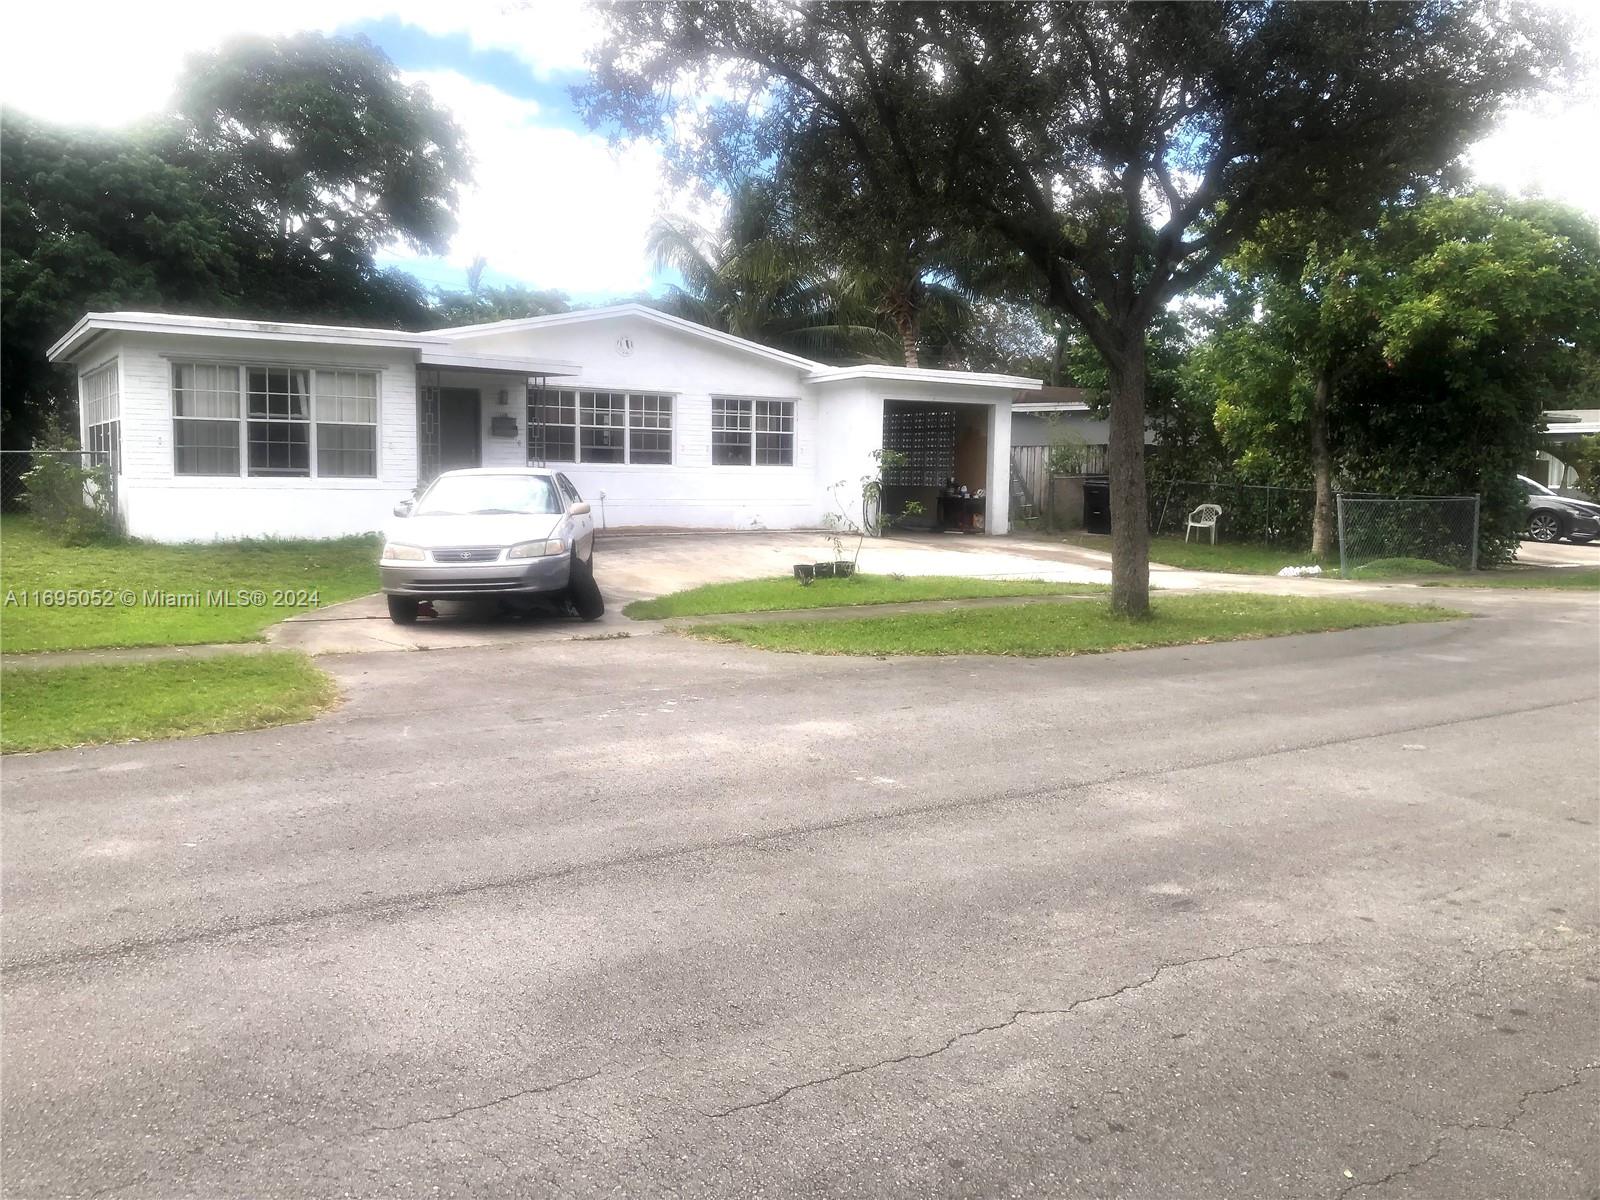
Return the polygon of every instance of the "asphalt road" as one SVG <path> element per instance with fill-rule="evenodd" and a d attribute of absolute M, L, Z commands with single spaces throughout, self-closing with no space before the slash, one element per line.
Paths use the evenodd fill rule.
<path fill-rule="evenodd" d="M 4 767 L 3 1179 L 5 1196 L 598 1195 L 1593 1197 L 1600 1189 L 1600 607 L 1591 595 L 1486 598 L 1480 620 L 1052 661 L 807 659 L 700 645 L 669 636 L 328 660 L 349 697 L 332 717 L 294 729 L 8 759 Z"/>

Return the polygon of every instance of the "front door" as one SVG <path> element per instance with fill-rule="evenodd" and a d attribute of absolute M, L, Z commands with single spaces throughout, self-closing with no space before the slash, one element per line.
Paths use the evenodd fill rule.
<path fill-rule="evenodd" d="M 458 388 L 439 388 L 438 394 L 440 470 L 444 471 L 482 466 L 481 397 L 478 389 Z"/>

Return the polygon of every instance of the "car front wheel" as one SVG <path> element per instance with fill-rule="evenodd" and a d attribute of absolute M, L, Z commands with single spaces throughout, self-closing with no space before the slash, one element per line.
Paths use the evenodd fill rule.
<path fill-rule="evenodd" d="M 1545 511 L 1534 512 L 1528 522 L 1528 535 L 1534 540 L 1541 543 L 1552 543 L 1558 541 L 1562 535 L 1562 522 L 1556 514 Z"/>
<path fill-rule="evenodd" d="M 415 623 L 418 618 L 418 601 L 414 598 L 394 595 L 390 595 L 386 597 L 390 619 L 396 624 L 408 624 Z"/>
<path fill-rule="evenodd" d="M 569 593 L 575 612 L 583 621 L 594 621 L 603 616 L 605 610 L 604 601 L 594 576 L 593 556 L 585 563 L 574 554 L 571 566 Z"/>

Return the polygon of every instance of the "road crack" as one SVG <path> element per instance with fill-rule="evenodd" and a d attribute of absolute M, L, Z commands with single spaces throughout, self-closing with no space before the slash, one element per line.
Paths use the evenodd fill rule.
<path fill-rule="evenodd" d="M 1161 963 L 1149 975 L 1123 985 L 1111 991 L 1074 1000 L 1062 1007 L 1045 1009 L 1025 1008 L 1015 1009 L 1003 1020 L 958 1031 L 937 1047 L 886 1058 L 792 1084 L 763 1098 L 705 1113 L 711 1119 L 720 1119 L 742 1112 L 774 1105 L 800 1091 L 875 1071 L 885 1067 L 937 1057 L 963 1041 L 1008 1029 L 1025 1018 L 1068 1015 L 1087 1005 L 1113 1000 L 1154 983 L 1165 973 L 1185 967 L 1225 961 L 1250 953 L 1273 949 L 1287 949 L 1323 944 L 1319 941 L 1243 947 L 1229 952 Z"/>
<path fill-rule="evenodd" d="M 1527 1089 L 1519 1093 L 1512 1113 L 1500 1122 L 1458 1122 L 1445 1126 L 1433 1140 L 1427 1153 L 1422 1157 L 1393 1169 L 1381 1177 L 1349 1183 L 1336 1194 L 1339 1200 L 1359 1190 L 1380 1187 L 1431 1163 L 1442 1154 L 1452 1132 L 1459 1132 L 1463 1137 L 1475 1131 L 1512 1132 L 1526 1138 L 1515 1126 L 1526 1114 L 1527 1106 L 1534 1097 L 1553 1095 L 1580 1085 L 1586 1073 L 1600 1069 L 1600 1063 L 1591 1063 L 1571 1070 L 1571 1078 L 1549 1087 Z"/>
<path fill-rule="evenodd" d="M 378 1133 L 399 1131 L 419 1125 L 451 1121 L 465 1115 L 483 1111 L 530 1096 L 544 1094 L 597 1077 L 601 1073 L 598 1069 L 592 1072 L 522 1089 L 478 1103 L 465 1106 L 443 1114 L 416 1118 L 396 1125 L 376 1125 L 363 1131 L 363 1135 L 370 1136 Z"/>

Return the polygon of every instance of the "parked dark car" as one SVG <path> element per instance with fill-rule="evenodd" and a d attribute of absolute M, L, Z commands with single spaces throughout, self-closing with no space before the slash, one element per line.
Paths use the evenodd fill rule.
<path fill-rule="evenodd" d="M 1560 495 L 1526 477 L 1518 475 L 1518 480 L 1526 495 L 1526 533 L 1528 538 L 1541 543 L 1552 543 L 1564 538 L 1575 544 L 1586 543 L 1600 536 L 1600 504 L 1574 499 Z"/>

